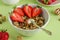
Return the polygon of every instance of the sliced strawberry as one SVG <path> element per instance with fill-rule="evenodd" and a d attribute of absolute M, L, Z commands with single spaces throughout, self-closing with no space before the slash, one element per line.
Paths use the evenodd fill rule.
<path fill-rule="evenodd" d="M 30 18 L 31 18 L 32 8 L 31 6 L 24 6 L 23 9 L 26 15 Z"/>
<path fill-rule="evenodd" d="M 11 17 L 10 15 L 11 20 L 20 22 L 24 22 L 23 17 L 19 15 L 16 13 L 12 13 Z"/>
<path fill-rule="evenodd" d="M 52 2 L 55 2 L 57 0 L 52 0 Z"/>
<path fill-rule="evenodd" d="M 53 3 L 52 0 L 41 0 L 42 3 L 48 5 L 52 4 Z"/>
<path fill-rule="evenodd" d="M 0 32 L 0 40 L 2 37 L 2 32 Z"/>
<path fill-rule="evenodd" d="M 13 12 L 10 16 L 11 20 L 14 21 L 18 21 L 14 13 Z"/>
<path fill-rule="evenodd" d="M 24 22 L 23 16 L 21 16 L 17 14 L 16 15 L 16 16 L 19 22 Z"/>
<path fill-rule="evenodd" d="M 45 4 L 44 1 L 45 0 L 38 0 L 40 1 L 44 4 Z"/>
<path fill-rule="evenodd" d="M 47 4 L 49 5 L 53 3 L 51 0 L 49 0 Z"/>
<path fill-rule="evenodd" d="M 40 8 L 35 8 L 37 7 L 33 8 L 32 17 L 34 17 L 41 14 L 42 13 L 42 9 Z"/>
<path fill-rule="evenodd" d="M 22 8 L 19 8 L 19 7 L 15 9 L 14 8 L 13 13 L 16 13 L 22 16 L 24 16 L 24 12 L 23 12 Z"/>

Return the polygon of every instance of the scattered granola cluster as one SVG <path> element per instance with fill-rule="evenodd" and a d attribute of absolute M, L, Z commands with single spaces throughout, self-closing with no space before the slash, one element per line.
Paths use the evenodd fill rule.
<path fill-rule="evenodd" d="M 0 24 L 1 24 L 6 21 L 6 16 L 3 16 L 1 13 L 0 16 Z"/>

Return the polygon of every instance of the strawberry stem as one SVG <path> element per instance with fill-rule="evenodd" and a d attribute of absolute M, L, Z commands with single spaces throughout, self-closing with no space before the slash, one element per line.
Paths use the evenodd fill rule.
<path fill-rule="evenodd" d="M 2 32 L 6 32 L 8 30 L 6 29 L 4 30 L 2 30 Z"/>
<path fill-rule="evenodd" d="M 48 1 L 50 0 L 44 0 L 44 3 L 47 4 L 48 4 Z"/>
<path fill-rule="evenodd" d="M 9 12 L 9 16 L 10 15 L 14 12 L 10 11 L 12 12 Z"/>
<path fill-rule="evenodd" d="M 45 3 L 49 1 L 48 0 L 44 0 Z"/>
<path fill-rule="evenodd" d="M 37 8 L 43 8 L 41 6 L 37 6 Z"/>
<path fill-rule="evenodd" d="M 15 9 L 17 5 L 16 5 L 12 8 Z"/>
<path fill-rule="evenodd" d="M 23 5 L 25 6 L 29 5 L 27 4 Z"/>
<path fill-rule="evenodd" d="M 27 6 L 29 4 L 26 4 L 22 6 Z"/>

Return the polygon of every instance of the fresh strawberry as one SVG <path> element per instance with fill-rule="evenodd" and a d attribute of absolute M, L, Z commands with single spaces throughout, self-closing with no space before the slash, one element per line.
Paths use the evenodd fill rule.
<path fill-rule="evenodd" d="M 24 16 L 24 12 L 23 12 L 22 8 L 18 8 L 20 7 L 16 8 L 13 10 L 13 13 L 16 13 L 22 16 Z"/>
<path fill-rule="evenodd" d="M 23 16 L 19 16 L 17 13 L 16 16 L 19 22 L 23 22 L 24 20 L 23 21 Z"/>
<path fill-rule="evenodd" d="M 24 11 L 26 15 L 30 18 L 31 18 L 32 8 L 31 6 L 26 6 L 26 4 L 23 8 Z"/>
<path fill-rule="evenodd" d="M 49 5 L 53 3 L 52 0 L 41 0 L 42 3 L 45 4 Z"/>
<path fill-rule="evenodd" d="M 45 0 L 38 0 L 40 1 L 44 4 L 45 4 L 44 1 Z"/>
<path fill-rule="evenodd" d="M 0 40 L 7 40 L 9 39 L 3 38 Z"/>
<path fill-rule="evenodd" d="M 9 36 L 8 32 L 5 32 L 8 30 L 2 30 L 0 33 L 0 40 L 8 40 Z"/>
<path fill-rule="evenodd" d="M 21 16 L 16 13 L 12 13 L 10 17 L 12 21 L 24 22 L 22 21 L 24 21 L 22 16 Z"/>
<path fill-rule="evenodd" d="M 3 32 L 2 37 L 2 39 L 8 39 L 9 38 L 9 34 L 7 32 Z"/>
<path fill-rule="evenodd" d="M 55 2 L 57 0 L 52 0 L 52 2 Z"/>
<path fill-rule="evenodd" d="M 49 0 L 47 3 L 47 5 L 49 5 L 53 3 L 51 0 Z"/>
<path fill-rule="evenodd" d="M 0 32 L 0 40 L 2 37 L 2 32 Z"/>
<path fill-rule="evenodd" d="M 42 13 L 42 9 L 37 7 L 35 7 L 34 9 L 33 7 L 32 16 L 33 17 L 34 17 L 41 14 Z"/>
<path fill-rule="evenodd" d="M 15 14 L 13 12 L 10 16 L 11 20 L 14 21 L 18 21 Z"/>

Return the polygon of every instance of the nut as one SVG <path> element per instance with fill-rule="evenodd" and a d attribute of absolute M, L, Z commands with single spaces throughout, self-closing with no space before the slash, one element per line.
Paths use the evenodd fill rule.
<path fill-rule="evenodd" d="M 60 15 L 60 8 L 57 8 L 55 11 L 56 16 L 57 15 Z"/>
<path fill-rule="evenodd" d="M 37 21 L 40 23 L 36 23 L 40 26 L 42 26 L 44 24 L 42 20 Z"/>
<path fill-rule="evenodd" d="M 3 14 L 0 14 L 0 18 L 2 15 Z"/>
<path fill-rule="evenodd" d="M 23 40 L 23 37 L 21 36 L 17 36 L 17 40 Z"/>
<path fill-rule="evenodd" d="M 2 17 L 0 17 L 0 24 L 2 24 L 3 20 L 2 22 Z"/>
<path fill-rule="evenodd" d="M 44 18 L 42 17 L 38 18 L 43 21 L 44 21 Z"/>
<path fill-rule="evenodd" d="M 4 21 L 6 21 L 6 16 L 2 16 L 2 21 L 6 22 Z"/>
<path fill-rule="evenodd" d="M 58 20 L 60 21 L 60 17 Z"/>
<path fill-rule="evenodd" d="M 14 25 L 18 27 L 19 25 L 19 23 L 17 22 L 13 22 Z"/>

